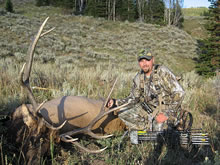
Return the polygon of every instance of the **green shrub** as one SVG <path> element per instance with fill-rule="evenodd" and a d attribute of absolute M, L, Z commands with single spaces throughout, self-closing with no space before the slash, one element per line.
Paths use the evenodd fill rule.
<path fill-rule="evenodd" d="M 6 0 L 5 7 L 6 11 L 10 12 L 14 12 L 13 8 L 13 4 L 12 4 L 11 0 Z"/>

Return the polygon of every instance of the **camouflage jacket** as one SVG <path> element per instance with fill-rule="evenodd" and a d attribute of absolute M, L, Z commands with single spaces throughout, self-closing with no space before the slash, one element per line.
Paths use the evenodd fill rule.
<path fill-rule="evenodd" d="M 175 112 L 179 111 L 184 95 L 184 91 L 176 79 L 175 75 L 170 71 L 167 67 L 158 65 L 154 65 L 153 70 L 150 77 L 148 77 L 141 71 L 137 73 L 133 80 L 133 86 L 131 90 L 130 94 L 127 98 L 123 99 L 118 99 L 116 104 L 120 105 L 126 102 L 136 103 L 145 101 L 150 107 L 150 108 L 154 110 L 159 107 L 158 106 L 159 104 L 163 104 L 164 110 L 164 112 Z M 160 101 L 159 98 L 163 98 Z M 171 114 L 167 114 L 168 116 Z"/>

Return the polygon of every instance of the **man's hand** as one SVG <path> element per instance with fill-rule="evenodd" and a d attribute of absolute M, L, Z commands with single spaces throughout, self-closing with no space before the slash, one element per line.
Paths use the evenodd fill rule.
<path fill-rule="evenodd" d="M 156 118 L 157 123 L 162 123 L 164 122 L 169 118 L 163 114 L 165 113 L 159 113 Z"/>
<path fill-rule="evenodd" d="M 115 99 L 110 99 L 107 104 L 106 107 L 109 108 L 113 108 L 118 106 L 115 104 L 117 104 Z M 113 112 L 114 115 L 118 115 L 118 111 L 120 110 L 117 110 Z"/>
<path fill-rule="evenodd" d="M 107 104 L 106 107 L 109 108 L 113 107 L 114 103 L 114 100 L 112 99 L 110 99 Z"/>

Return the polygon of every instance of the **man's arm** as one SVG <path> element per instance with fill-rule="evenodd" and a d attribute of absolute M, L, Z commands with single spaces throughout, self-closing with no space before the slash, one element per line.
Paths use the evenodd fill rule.
<path fill-rule="evenodd" d="M 139 99 L 141 95 L 140 86 L 140 78 L 139 73 L 134 77 L 133 82 L 133 83 L 129 96 L 127 97 L 122 99 L 118 99 L 116 100 L 116 104 L 117 106 L 121 105 L 125 103 L 134 103 L 139 102 Z"/>
<path fill-rule="evenodd" d="M 134 103 L 139 101 L 140 95 L 141 94 L 140 89 L 139 76 L 138 74 L 134 77 L 133 82 L 133 84 L 131 90 L 131 91 L 128 97 L 121 99 L 110 99 L 107 105 L 108 108 L 111 108 L 115 106 L 119 106 L 125 103 Z"/>
<path fill-rule="evenodd" d="M 185 93 L 183 89 L 177 80 L 174 74 L 167 68 L 163 66 L 162 65 L 159 71 L 159 74 L 161 78 L 162 79 L 161 84 L 165 92 L 163 98 L 164 102 L 169 106 L 169 109 L 174 110 L 176 112 L 177 112 L 182 103 L 182 102 L 184 98 L 184 93 Z"/>

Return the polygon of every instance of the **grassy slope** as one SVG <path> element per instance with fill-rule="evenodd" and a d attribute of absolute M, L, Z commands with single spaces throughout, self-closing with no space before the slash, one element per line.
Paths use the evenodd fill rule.
<path fill-rule="evenodd" d="M 201 15 L 203 15 L 203 13 L 208 11 L 208 8 L 185 8 L 183 9 L 184 19 L 184 26 L 183 30 L 190 34 L 192 36 L 197 39 L 202 39 L 206 38 L 208 34 L 207 33 L 206 29 L 204 27 L 205 22 L 206 24 L 205 17 Z"/>
<path fill-rule="evenodd" d="M 184 8 L 182 9 L 184 16 L 199 16 L 203 15 L 203 13 L 208 11 L 208 8 L 204 7 L 200 7 L 196 8 Z"/>
<path fill-rule="evenodd" d="M 77 59 L 75 62 L 80 65 L 79 62 L 87 62 L 89 66 L 93 63 L 110 61 L 115 62 L 119 60 L 123 63 L 129 62 L 133 64 L 127 67 L 128 70 L 133 69 L 136 64 L 136 55 L 139 50 L 145 47 L 151 48 L 153 52 L 157 57 L 158 62 L 168 66 L 177 74 L 193 70 L 194 64 L 192 58 L 196 56 L 196 41 L 189 35 L 183 31 L 173 27 L 160 27 L 155 25 L 136 23 L 127 23 L 106 21 L 101 19 L 96 19 L 89 17 L 72 16 L 68 15 L 64 16 L 60 9 L 51 7 L 43 7 L 39 8 L 30 5 L 23 7 L 15 7 L 16 14 L 1 16 L 1 23 L 0 32 L 4 34 L 0 41 L 0 48 L 5 51 L 0 53 L 0 57 L 7 56 L 7 53 L 13 55 L 17 52 L 25 53 L 29 44 L 29 40 L 37 30 L 40 24 L 47 16 L 51 17 L 47 26 L 47 28 L 52 27 L 56 27 L 55 31 L 43 40 L 41 42 L 37 52 L 44 58 L 55 58 L 55 62 L 60 63 L 65 63 L 63 56 Z M 3 46 L 7 43 L 7 47 Z M 183 63 L 179 61 L 185 61 Z"/>

